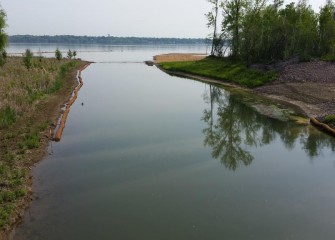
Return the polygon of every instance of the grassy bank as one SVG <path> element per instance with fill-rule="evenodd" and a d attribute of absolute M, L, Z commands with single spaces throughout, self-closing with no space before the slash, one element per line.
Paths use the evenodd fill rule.
<path fill-rule="evenodd" d="M 251 88 L 261 86 L 276 79 L 277 73 L 274 71 L 265 72 L 254 69 L 249 69 L 246 65 L 242 63 L 233 62 L 230 60 L 221 58 L 209 57 L 200 61 L 180 62 L 171 62 L 161 63 L 160 65 L 163 69 L 174 72 L 178 72 L 198 75 L 236 84 L 246 87 Z"/>
<path fill-rule="evenodd" d="M 53 128 L 59 114 L 61 104 L 65 102 L 69 97 L 76 82 L 76 69 L 87 63 L 73 60 L 63 60 L 59 61 L 55 59 L 38 58 L 34 59 L 34 66 L 29 70 L 23 64 L 22 58 L 16 57 L 9 57 L 4 67 L 0 68 L 0 190 L 0 239 L 5 238 L 14 224 L 22 214 L 22 210 L 26 207 L 29 202 L 31 181 L 29 168 L 45 155 L 45 150 L 50 138 L 49 130 Z"/>

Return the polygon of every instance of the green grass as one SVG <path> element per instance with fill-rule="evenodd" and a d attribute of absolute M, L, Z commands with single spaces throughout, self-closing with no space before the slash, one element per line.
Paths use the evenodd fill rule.
<path fill-rule="evenodd" d="M 177 62 L 161 63 L 162 68 L 169 71 L 176 72 L 189 73 L 212 78 L 229 82 L 250 88 L 261 86 L 274 80 L 277 78 L 277 73 L 274 71 L 263 72 L 253 69 L 248 68 L 245 64 L 238 62 L 234 62 L 228 59 L 224 58 L 209 57 L 203 60 L 188 62 Z"/>
<path fill-rule="evenodd" d="M 335 128 L 335 116 L 334 114 L 330 114 L 330 115 L 325 116 L 322 122 L 328 125 L 333 128 Z"/>
<path fill-rule="evenodd" d="M 16 113 L 14 109 L 9 106 L 7 106 L 3 109 L 0 109 L 0 129 L 4 128 L 8 128 L 11 124 L 15 122 L 16 118 Z"/>
<path fill-rule="evenodd" d="M 335 54 L 333 53 L 329 53 L 327 54 L 322 56 L 321 59 L 321 60 L 331 62 L 335 62 Z"/>
<path fill-rule="evenodd" d="M 0 206 L 0 227 L 2 227 L 6 225 L 9 220 L 11 212 L 13 211 L 14 207 L 10 204 L 6 205 L 8 206 Z"/>
<path fill-rule="evenodd" d="M 40 143 L 40 136 L 39 132 L 33 132 L 29 133 L 25 136 L 23 141 L 19 144 L 22 150 L 23 149 L 31 149 L 38 148 Z"/>
<path fill-rule="evenodd" d="M 51 88 L 49 93 L 52 93 L 57 91 L 62 88 L 62 87 L 64 83 L 65 78 L 69 71 L 74 68 L 77 64 L 77 62 L 75 61 L 71 61 L 61 66 L 57 77 L 53 87 Z"/>

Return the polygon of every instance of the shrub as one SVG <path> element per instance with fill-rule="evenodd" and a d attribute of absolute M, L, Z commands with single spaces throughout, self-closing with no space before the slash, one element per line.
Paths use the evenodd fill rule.
<path fill-rule="evenodd" d="M 73 55 L 72 51 L 69 49 L 67 55 L 68 58 L 71 59 L 72 59 Z"/>
<path fill-rule="evenodd" d="M 335 115 L 329 115 L 325 117 L 324 122 L 325 123 L 335 123 Z"/>
<path fill-rule="evenodd" d="M 311 60 L 311 55 L 304 51 L 305 52 L 300 53 L 299 57 L 299 61 L 302 62 L 310 62 Z"/>
<path fill-rule="evenodd" d="M 33 64 L 33 54 L 31 50 L 30 49 L 26 49 L 26 51 L 24 55 L 23 56 L 23 60 L 24 64 L 28 70 L 32 68 Z"/>
<path fill-rule="evenodd" d="M 56 59 L 60 61 L 62 58 L 62 54 L 60 50 L 59 49 L 58 47 L 55 52 L 55 55 Z"/>

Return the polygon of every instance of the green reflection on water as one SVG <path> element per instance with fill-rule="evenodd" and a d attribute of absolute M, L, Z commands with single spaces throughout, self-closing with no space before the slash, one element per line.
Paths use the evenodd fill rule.
<path fill-rule="evenodd" d="M 204 110 L 202 120 L 209 126 L 202 130 L 205 136 L 204 145 L 212 148 L 212 157 L 218 159 L 227 168 L 235 171 L 239 165 L 249 166 L 255 158 L 247 149 L 251 147 L 256 148 L 265 145 L 271 144 L 278 136 L 288 150 L 294 149 L 296 141 L 300 141 L 305 152 L 312 158 L 318 156 L 322 148 L 327 147 L 335 151 L 335 141 L 321 133 L 317 130 L 310 126 L 302 126 L 293 121 L 289 120 L 289 114 L 296 114 L 292 111 L 287 109 L 282 109 L 276 110 L 276 114 L 271 114 L 279 119 L 272 119 L 255 111 L 255 103 L 259 104 L 259 99 L 252 99 L 249 95 L 246 99 L 242 94 L 235 94 L 225 91 L 218 87 L 210 85 L 208 90 L 203 96 L 205 102 L 209 104 L 209 108 Z M 269 106 L 268 103 L 263 103 L 265 107 Z"/>

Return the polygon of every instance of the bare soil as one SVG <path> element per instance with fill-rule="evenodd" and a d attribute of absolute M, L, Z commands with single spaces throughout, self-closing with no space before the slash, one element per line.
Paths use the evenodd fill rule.
<path fill-rule="evenodd" d="M 278 69 L 279 73 L 279 78 L 270 84 L 254 89 L 255 93 L 261 94 L 270 97 L 287 101 L 301 107 L 307 115 L 311 117 L 327 115 L 328 114 L 335 114 L 335 64 L 318 60 L 312 60 L 314 61 L 303 63 L 292 63 L 284 66 Z"/>
<path fill-rule="evenodd" d="M 154 56 L 154 63 L 171 62 L 190 61 L 196 61 L 204 59 L 207 55 L 205 54 L 200 54 L 190 53 L 186 54 L 180 53 L 173 53 L 169 54 L 165 54 L 159 55 Z"/>

